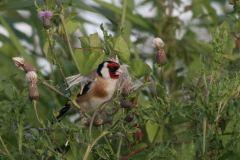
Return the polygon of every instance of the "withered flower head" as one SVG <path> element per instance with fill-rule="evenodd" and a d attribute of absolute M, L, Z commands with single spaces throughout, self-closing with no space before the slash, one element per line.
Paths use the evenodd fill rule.
<path fill-rule="evenodd" d="M 26 72 L 35 71 L 36 71 L 36 68 L 27 62 L 21 57 L 16 57 L 12 58 L 16 66 L 20 69 Z"/>
<path fill-rule="evenodd" d="M 153 46 L 156 50 L 156 59 L 157 63 L 161 65 L 162 66 L 163 66 L 167 63 L 167 59 L 164 49 L 164 41 L 163 43 L 162 39 L 158 38 L 154 38 L 153 41 Z"/>
<path fill-rule="evenodd" d="M 134 141 L 142 141 L 143 137 L 143 128 L 139 125 L 135 124 L 134 126 L 135 128 L 139 128 L 141 130 L 135 133 L 133 133 L 133 137 Z"/>
<path fill-rule="evenodd" d="M 31 84 L 36 84 L 38 79 L 37 80 L 37 76 L 36 72 L 32 71 L 31 71 L 27 73 L 26 76 L 26 81 Z"/>
<path fill-rule="evenodd" d="M 37 86 L 37 76 L 36 72 L 32 71 L 28 72 L 26 75 L 26 79 L 29 84 L 29 99 L 33 101 L 37 101 L 39 97 L 39 92 Z"/>

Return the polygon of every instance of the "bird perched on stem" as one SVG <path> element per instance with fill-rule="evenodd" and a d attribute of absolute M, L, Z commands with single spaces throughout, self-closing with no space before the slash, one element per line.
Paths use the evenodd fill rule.
<path fill-rule="evenodd" d="M 120 65 L 118 63 L 111 61 L 105 61 L 99 65 L 96 69 L 88 73 L 85 77 L 81 77 L 80 79 L 76 79 L 70 86 L 81 82 L 81 88 L 76 94 L 74 98 L 77 104 L 85 109 L 86 113 L 90 113 L 95 111 L 96 110 L 111 99 L 116 91 L 117 83 L 119 76 L 124 74 L 124 72 L 120 69 Z M 57 116 L 57 120 L 60 121 L 68 114 L 70 113 L 79 112 L 79 109 L 70 101 L 68 101 L 64 107 L 59 111 L 59 115 Z M 86 80 L 88 80 L 83 82 L 84 78 Z M 74 78 L 74 76 L 71 78 L 70 79 Z"/>

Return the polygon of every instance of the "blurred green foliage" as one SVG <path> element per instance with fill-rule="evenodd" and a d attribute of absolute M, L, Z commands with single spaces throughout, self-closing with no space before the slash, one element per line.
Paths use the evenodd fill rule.
<path fill-rule="evenodd" d="M 103 124 L 104 133 L 109 131 L 114 132 L 106 135 L 110 141 L 112 150 L 102 137 L 93 147 L 88 159 L 123 159 L 132 152 L 124 135 L 126 135 L 136 151 L 156 143 L 157 145 L 132 155 L 128 159 L 239 159 L 239 98 L 239 45 L 240 41 L 239 32 L 239 15 L 240 1 L 220 0 L 210 1 L 192 0 L 191 4 L 185 7 L 180 0 L 144 0 L 139 3 L 137 0 L 126 0 L 126 16 L 122 19 L 124 5 L 120 7 L 116 1 L 108 2 L 97 0 L 93 2 L 68 0 L 64 2 L 57 0 L 28 0 L 24 1 L 16 0 L 1 0 L 0 5 L 0 25 L 6 29 L 9 36 L 0 33 L 0 75 L 1 79 L 0 86 L 0 135 L 2 140 L 0 144 L 0 159 L 62 159 L 83 159 L 87 149 L 101 134 L 97 128 L 93 127 L 92 136 L 88 137 L 88 127 L 83 129 L 78 126 L 81 122 L 74 124 L 67 117 L 61 123 L 57 123 L 54 117 L 67 99 L 51 90 L 39 82 L 38 87 L 40 95 L 37 105 L 39 116 L 42 120 L 41 125 L 37 122 L 32 103 L 28 99 L 28 89 L 25 74 L 14 65 L 11 57 L 22 56 L 28 62 L 37 67 L 39 76 L 60 91 L 69 96 L 59 68 L 63 70 L 65 76 L 71 76 L 79 73 L 69 50 L 63 23 L 59 15 L 64 15 L 66 27 L 75 56 L 83 75 L 94 69 L 104 60 L 118 54 L 121 63 L 129 64 L 129 71 L 134 79 L 139 79 L 145 84 L 136 91 L 131 93 L 128 98 L 138 97 L 137 107 L 131 111 L 135 113 L 134 121 L 130 123 L 121 122 L 112 130 L 109 124 Z M 164 67 L 167 83 L 167 93 L 164 92 L 163 81 L 161 70 L 156 64 L 155 52 L 151 46 L 153 37 L 159 37 L 163 39 L 168 62 Z M 55 59 L 49 46 L 48 33 L 42 28 L 42 22 L 38 17 L 38 11 L 47 9 L 53 11 L 52 26 L 50 30 L 50 38 L 58 58 L 59 64 Z M 132 133 L 139 131 L 133 127 L 136 122 L 143 127 L 144 138 L 141 142 L 133 142 Z M 99 26 L 87 16 L 91 12 L 107 19 L 108 23 Z M 18 30 L 16 26 L 19 22 L 29 24 L 32 33 L 30 36 Z M 137 9 L 151 4 L 150 10 L 154 11 L 152 17 L 146 17 Z M 86 24 L 95 25 L 102 30 L 101 33 L 87 33 Z M 50 69 L 42 75 L 41 59 L 51 63 Z M 125 114 L 123 110 L 119 110 L 113 118 L 113 122 L 124 118 Z M 187 21 L 182 20 L 175 12 L 181 15 L 192 14 L 191 19 Z M 216 3 L 223 13 L 218 15 L 214 6 Z M 151 72 L 150 83 L 145 83 L 146 75 Z M 118 106 L 119 95 L 116 94 L 114 106 Z M 59 149 L 58 143 L 66 154 L 65 157 Z M 69 141 L 69 145 L 65 147 L 65 141 Z M 24 10 L 27 16 L 19 13 Z M 226 5 L 230 5 L 231 9 L 226 9 Z M 99 34 L 103 34 L 103 39 L 99 38 Z M 80 47 L 89 49 L 75 49 Z M 7 154 L 7 148 L 11 156 Z M 74 46 L 81 43 L 81 46 Z"/>

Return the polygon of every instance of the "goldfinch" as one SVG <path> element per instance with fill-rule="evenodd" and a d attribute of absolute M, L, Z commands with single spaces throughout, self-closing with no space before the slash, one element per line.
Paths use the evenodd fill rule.
<path fill-rule="evenodd" d="M 81 91 L 79 90 L 75 96 L 75 100 L 79 105 L 79 106 L 84 108 L 87 114 L 88 113 L 92 113 L 104 104 L 110 100 L 111 100 L 116 90 L 117 84 L 117 83 L 119 76 L 124 74 L 124 72 L 120 69 L 120 65 L 118 63 L 111 61 L 105 61 L 99 65 L 96 69 L 90 72 L 86 75 L 86 79 L 89 79 L 87 84 L 83 87 Z M 59 111 L 59 115 L 57 117 L 58 122 L 62 120 L 67 114 L 72 113 L 79 112 L 79 109 L 69 101 L 68 101 L 64 107 Z"/>

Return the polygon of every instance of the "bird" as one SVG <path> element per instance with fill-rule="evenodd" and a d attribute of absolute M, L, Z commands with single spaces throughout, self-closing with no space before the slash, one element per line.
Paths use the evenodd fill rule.
<path fill-rule="evenodd" d="M 104 104 L 112 99 L 116 90 L 117 86 L 117 82 L 119 78 L 120 75 L 124 75 L 124 73 L 119 64 L 113 61 L 105 61 L 98 65 L 98 67 L 94 70 L 90 71 L 85 77 L 90 80 L 82 89 L 81 91 L 80 88 L 76 94 L 75 94 L 74 98 L 77 104 L 81 107 L 83 107 L 86 112 L 87 113 L 91 113 L 95 111 Z M 58 122 L 59 122 L 68 114 L 77 112 L 81 111 L 69 100 L 61 110 L 59 111 L 59 115 L 56 117 Z"/>

